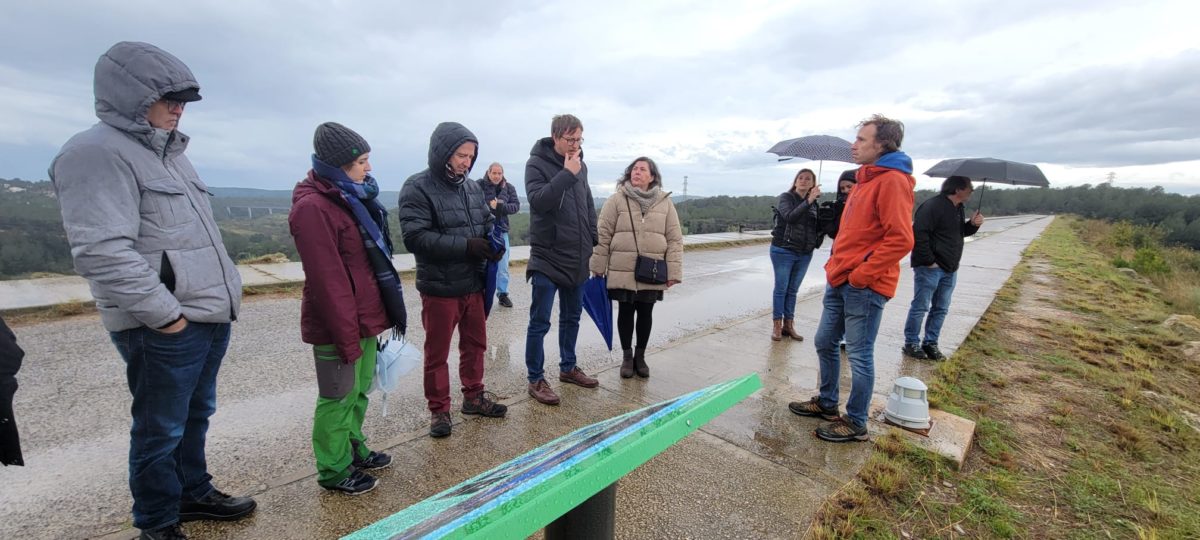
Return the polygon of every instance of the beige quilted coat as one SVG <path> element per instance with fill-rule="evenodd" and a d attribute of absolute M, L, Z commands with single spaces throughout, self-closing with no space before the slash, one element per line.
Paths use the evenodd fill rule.
<path fill-rule="evenodd" d="M 667 284 L 657 285 L 637 282 L 634 278 L 634 270 L 637 253 L 634 237 L 641 254 L 656 259 L 666 259 L 668 268 L 668 280 L 682 282 L 683 242 L 681 228 L 676 209 L 667 192 L 663 192 L 661 196 L 643 217 L 637 201 L 631 199 L 619 188 L 605 203 L 598 218 L 598 245 L 594 246 L 589 268 L 593 274 L 608 274 L 607 285 L 608 289 L 645 290 L 666 290 Z"/>

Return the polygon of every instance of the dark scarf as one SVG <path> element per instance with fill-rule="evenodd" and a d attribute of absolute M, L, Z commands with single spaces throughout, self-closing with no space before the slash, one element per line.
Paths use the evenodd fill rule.
<path fill-rule="evenodd" d="M 349 207 L 363 237 L 368 259 L 377 282 L 386 312 L 393 326 L 402 334 L 406 333 L 407 316 L 400 279 L 391 261 L 393 250 L 387 218 L 388 212 L 376 199 L 380 190 L 376 181 L 370 174 L 362 184 L 353 182 L 340 167 L 334 167 L 320 160 L 314 154 L 312 158 L 313 170 L 319 176 L 333 184 Z"/>

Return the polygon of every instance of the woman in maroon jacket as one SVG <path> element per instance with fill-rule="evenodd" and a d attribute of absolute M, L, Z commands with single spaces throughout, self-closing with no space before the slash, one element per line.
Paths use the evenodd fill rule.
<path fill-rule="evenodd" d="M 380 288 L 386 279 L 372 268 L 381 255 L 390 261 L 392 248 L 387 229 L 387 213 L 375 199 L 379 191 L 368 160 L 370 147 L 359 134 L 332 121 L 318 126 L 314 138 L 313 170 L 295 188 L 288 222 L 306 275 L 301 308 L 301 330 L 303 342 L 313 344 L 319 393 L 314 419 L 313 442 L 319 484 L 324 488 L 355 495 L 372 490 L 377 479 L 363 471 L 390 466 L 390 456 L 367 449 L 362 428 L 376 361 L 376 337 L 389 327 L 403 326 L 403 321 L 391 321 Z"/>

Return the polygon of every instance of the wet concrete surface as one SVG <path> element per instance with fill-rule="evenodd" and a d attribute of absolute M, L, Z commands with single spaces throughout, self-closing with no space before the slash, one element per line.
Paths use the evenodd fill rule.
<path fill-rule="evenodd" d="M 622 537 L 793 537 L 802 533 L 821 499 L 849 480 L 869 453 L 869 444 L 837 445 L 819 442 L 810 433 L 818 422 L 790 414 L 785 404 L 815 393 L 817 366 L 811 340 L 818 318 L 828 244 L 814 255 L 797 308 L 797 326 L 805 342 L 770 342 L 770 296 L 773 279 L 765 245 L 685 253 L 685 279 L 655 308 L 649 380 L 618 378 L 620 351 L 608 352 L 590 320 L 583 318 L 578 348 L 580 367 L 602 379 L 600 389 L 588 390 L 557 383 L 556 327 L 547 338 L 547 377 L 564 398 L 561 407 L 546 407 L 530 400 L 525 393 L 524 345 L 529 293 L 522 267 L 515 267 L 510 292 L 516 308 L 496 307 L 488 324 L 490 340 L 484 382 L 511 406 L 508 419 L 463 419 L 456 413 L 453 437 L 435 442 L 427 437 L 428 417 L 419 376 L 407 375 L 399 392 L 389 397 L 389 416 L 381 418 L 378 400 L 372 400 L 365 428 L 373 448 L 389 451 L 396 460 L 375 492 L 355 499 L 326 493 L 315 484 L 309 438 L 316 391 L 310 349 L 299 340 L 297 298 L 247 298 L 220 376 L 217 411 L 208 436 L 209 467 L 219 488 L 235 494 L 254 493 L 261 506 L 253 518 L 236 524 L 189 523 L 184 529 L 197 538 L 327 538 L 350 532 L 579 427 L 755 370 L 763 378 L 764 388 L 628 476 L 618 487 L 618 534 Z M 27 354 L 15 405 L 28 466 L 0 468 L 0 538 L 131 537 L 126 469 L 129 399 L 122 363 L 95 316 L 15 327 Z M 940 339 L 943 350 L 951 353 L 970 331 L 1025 249 L 1050 220 L 1028 216 L 990 220 L 966 248 L 952 309 Z M 925 376 L 933 364 L 905 361 L 900 357 L 903 323 L 911 296 L 911 273 L 905 268 L 897 297 L 888 303 L 876 350 L 876 393 L 884 393 L 898 374 Z M 411 320 L 418 321 L 419 299 L 410 281 L 406 283 Z M 419 343 L 424 337 L 418 322 L 409 331 Z M 456 359 L 451 360 L 452 387 L 457 389 Z M 843 390 L 849 389 L 849 366 L 843 366 Z M 456 411 L 461 395 L 452 395 Z"/>

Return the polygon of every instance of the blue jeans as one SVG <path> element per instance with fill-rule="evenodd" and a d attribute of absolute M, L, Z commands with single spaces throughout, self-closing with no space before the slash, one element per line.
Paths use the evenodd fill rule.
<path fill-rule="evenodd" d="M 836 287 L 827 285 L 823 301 L 823 313 L 814 339 L 819 361 L 819 402 L 822 407 L 837 408 L 839 397 L 840 360 L 839 342 L 844 334 L 847 344 L 847 353 L 852 373 L 852 386 L 846 409 L 848 419 L 861 428 L 865 426 L 874 383 L 874 366 L 873 351 L 884 307 L 888 299 L 868 288 L 859 289 L 846 284 Z"/>
<path fill-rule="evenodd" d="M 216 410 L 216 377 L 229 342 L 230 323 L 217 324 L 189 322 L 182 332 L 168 335 L 143 327 L 110 333 L 110 337 L 126 364 L 127 381 L 132 395 L 129 465 L 129 482 L 133 500 L 134 526 L 140 529 L 153 529 L 177 522 L 179 501 L 201 499 L 213 489 L 206 465 L 205 446 L 209 418 Z"/>
<path fill-rule="evenodd" d="M 505 251 L 502 258 L 499 262 L 497 267 L 496 286 L 496 295 L 508 294 L 508 286 L 510 279 L 509 265 L 511 248 L 510 243 L 510 237 L 508 232 L 504 232 L 503 236 Z"/>
<path fill-rule="evenodd" d="M 560 372 L 568 372 L 574 369 L 576 364 L 575 346 L 579 329 L 579 322 L 582 309 L 582 286 L 570 287 L 560 287 L 543 273 L 534 271 L 531 278 L 532 286 L 532 297 L 527 335 L 525 357 L 529 382 L 533 383 L 544 378 L 544 336 L 548 333 L 550 326 L 550 318 L 555 292 L 559 297 L 559 329 Z"/>
<path fill-rule="evenodd" d="M 803 255 L 789 249 L 772 245 L 769 250 L 770 257 L 774 271 L 773 308 L 773 319 L 780 319 L 793 320 L 798 291 L 812 258 L 812 252 Z"/>
<path fill-rule="evenodd" d="M 906 344 L 921 345 L 920 332 L 924 321 L 924 344 L 937 344 L 942 326 L 950 306 L 952 294 L 956 284 L 956 272 L 949 273 L 936 266 L 914 268 L 914 295 L 905 324 L 904 333 Z"/>

